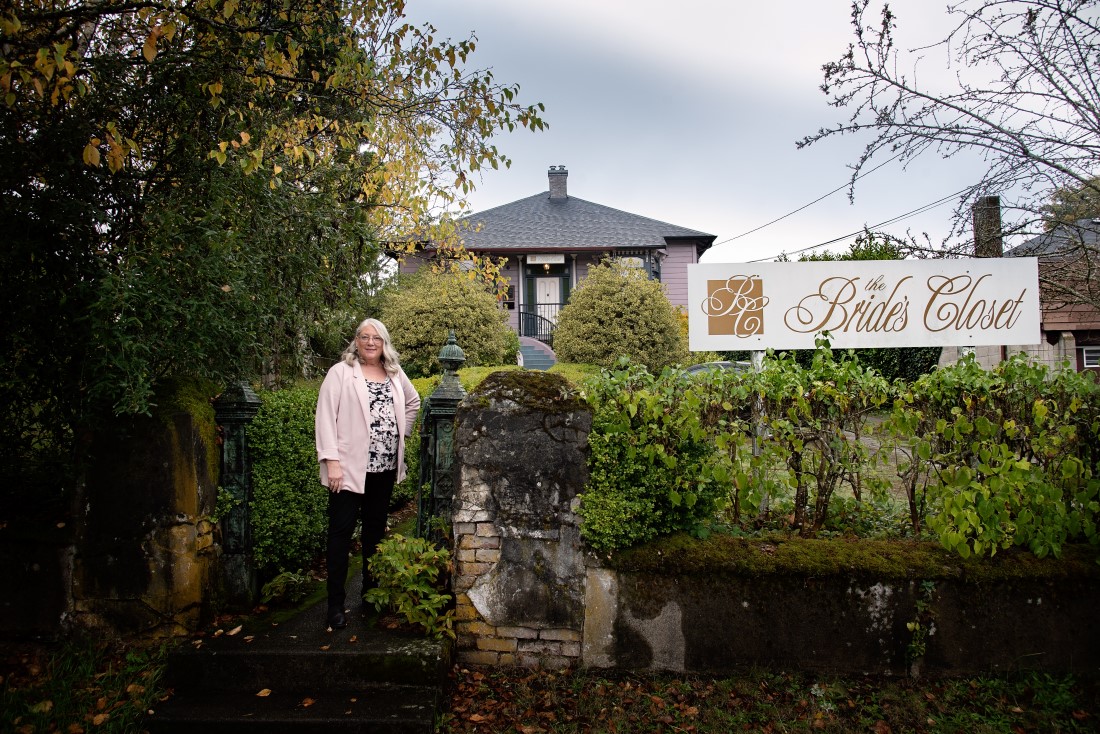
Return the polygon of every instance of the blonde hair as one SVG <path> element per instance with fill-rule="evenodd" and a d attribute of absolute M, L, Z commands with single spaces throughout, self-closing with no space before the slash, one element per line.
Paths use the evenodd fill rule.
<path fill-rule="evenodd" d="M 382 347 L 381 364 L 388 375 L 396 375 L 400 369 L 399 355 L 393 346 L 388 330 L 383 323 L 373 318 L 365 318 L 357 327 L 353 338 L 342 354 L 342 358 L 345 363 L 352 365 L 360 361 L 357 349 L 357 337 L 365 327 L 369 326 L 373 327 L 382 339 Z"/>

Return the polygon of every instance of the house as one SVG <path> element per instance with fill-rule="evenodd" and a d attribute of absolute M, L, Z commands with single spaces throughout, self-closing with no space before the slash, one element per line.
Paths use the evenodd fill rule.
<path fill-rule="evenodd" d="M 1100 311 L 1096 304 L 1100 302 L 1100 218 L 1087 218 L 1055 226 L 1052 230 L 1029 240 L 1007 252 L 1006 256 L 1037 257 L 1039 261 L 1042 344 L 1037 347 L 1017 348 L 1012 351 L 1027 351 L 1043 362 L 1055 367 L 1066 360 L 1079 371 L 1087 370 L 1100 372 Z"/>
<path fill-rule="evenodd" d="M 590 267 L 611 256 L 636 266 L 664 284 L 672 304 L 687 307 L 687 265 L 695 263 L 712 245 L 717 236 L 648 218 L 568 195 L 566 166 L 549 166 L 548 190 L 459 220 L 460 236 L 467 251 L 504 259 L 502 272 L 510 284 L 503 302 L 509 313 L 509 324 L 519 335 L 526 356 L 537 350 L 549 352 L 558 313 L 569 300 L 571 292 L 584 280 Z M 429 243 L 416 255 L 406 257 L 401 266 L 403 272 L 414 272 L 433 257 L 433 246 Z"/>

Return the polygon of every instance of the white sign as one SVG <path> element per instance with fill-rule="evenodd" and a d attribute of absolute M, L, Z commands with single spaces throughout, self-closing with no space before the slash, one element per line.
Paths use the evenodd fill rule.
<path fill-rule="evenodd" d="M 1040 313 L 1038 291 L 1038 267 L 1037 258 L 984 258 L 966 259 L 729 264 L 711 263 L 688 265 L 689 344 L 692 351 L 725 350 L 813 349 L 818 335 L 827 330 L 833 348 L 993 345 L 1026 345 L 1040 342 Z"/>
<path fill-rule="evenodd" d="M 531 254 L 527 256 L 527 264 L 564 264 L 565 260 L 564 254 Z"/>

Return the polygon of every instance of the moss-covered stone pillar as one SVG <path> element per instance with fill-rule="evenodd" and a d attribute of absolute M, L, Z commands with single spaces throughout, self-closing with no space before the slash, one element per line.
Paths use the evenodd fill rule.
<path fill-rule="evenodd" d="M 203 385 L 176 384 L 157 397 L 160 407 L 154 416 L 120 417 L 100 425 L 93 442 L 84 501 L 76 520 L 78 527 L 73 563 L 71 620 L 74 626 L 119 635 L 180 635 L 194 631 L 202 621 L 207 603 L 218 586 L 216 579 L 218 550 L 212 521 L 217 488 L 218 458 L 213 411 Z"/>
<path fill-rule="evenodd" d="M 539 371 L 499 372 L 491 375 L 459 405 L 456 420 L 456 488 L 453 506 L 453 527 L 456 559 L 453 585 L 457 600 L 457 654 L 460 661 L 479 664 L 558 668 L 579 663 L 584 619 L 585 571 L 576 507 L 587 477 L 587 439 L 592 420 L 591 411 L 562 376 Z"/>

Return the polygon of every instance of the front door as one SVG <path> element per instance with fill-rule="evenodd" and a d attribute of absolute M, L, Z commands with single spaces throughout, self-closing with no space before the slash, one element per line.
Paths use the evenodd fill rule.
<path fill-rule="evenodd" d="M 536 311 L 538 315 L 555 323 L 561 304 L 561 277 L 540 277 L 536 279 Z"/>

